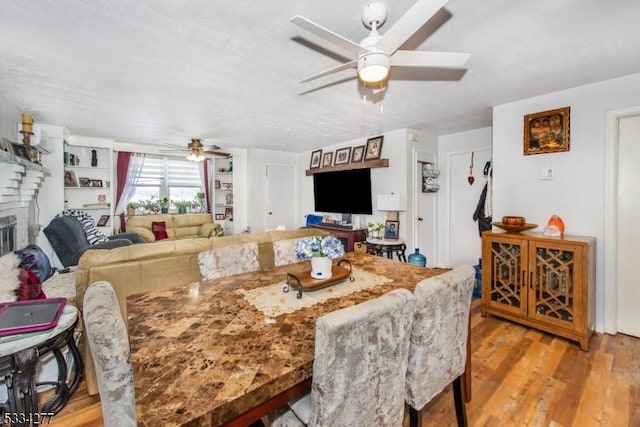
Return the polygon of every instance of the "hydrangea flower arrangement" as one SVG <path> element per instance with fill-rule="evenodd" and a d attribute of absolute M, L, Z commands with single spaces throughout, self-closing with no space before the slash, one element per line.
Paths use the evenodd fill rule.
<path fill-rule="evenodd" d="M 331 259 L 335 259 L 344 256 L 344 248 L 340 240 L 333 236 L 313 236 L 313 237 L 302 239 L 296 242 L 296 254 L 298 259 L 303 260 L 311 259 L 313 257 L 327 257 Z"/>

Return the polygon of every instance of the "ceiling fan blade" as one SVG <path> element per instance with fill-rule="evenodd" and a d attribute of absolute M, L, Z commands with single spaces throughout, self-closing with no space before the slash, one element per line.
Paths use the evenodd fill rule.
<path fill-rule="evenodd" d="M 471 54 L 465 53 L 432 52 L 424 51 L 413 51 L 397 50 L 391 57 L 391 66 L 419 67 L 442 68 L 456 68 L 464 66 Z"/>
<path fill-rule="evenodd" d="M 231 157 L 231 154 L 228 153 L 215 150 L 203 150 L 202 153 L 216 156 L 220 157 L 227 158 Z"/>
<path fill-rule="evenodd" d="M 377 47 L 391 54 L 395 51 L 419 29 L 449 1 L 447 0 L 418 0 L 410 9 L 383 34 L 381 39 L 376 44 Z"/>
<path fill-rule="evenodd" d="M 312 33 L 347 51 L 352 53 L 353 55 L 357 55 L 361 52 L 366 50 L 362 46 L 331 31 L 299 15 L 296 15 L 289 20 L 291 22 Z"/>
<path fill-rule="evenodd" d="M 304 83 L 328 75 L 344 70 L 351 68 L 355 68 L 357 65 L 357 59 L 337 66 L 316 74 L 307 77 L 299 81 L 299 83 Z"/>

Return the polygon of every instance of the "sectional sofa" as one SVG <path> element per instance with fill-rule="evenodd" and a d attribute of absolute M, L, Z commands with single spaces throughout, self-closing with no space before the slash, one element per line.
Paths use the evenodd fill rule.
<path fill-rule="evenodd" d="M 202 237 L 219 236 L 223 234 L 223 230 L 221 225 L 213 221 L 212 217 L 210 213 L 191 213 L 189 214 L 172 214 L 138 215 L 129 217 L 126 223 L 127 232 L 136 232 L 147 242 L 154 242 L 157 240 L 153 227 L 153 223 L 164 223 L 164 228 L 168 237 L 167 240 L 172 240 Z"/>

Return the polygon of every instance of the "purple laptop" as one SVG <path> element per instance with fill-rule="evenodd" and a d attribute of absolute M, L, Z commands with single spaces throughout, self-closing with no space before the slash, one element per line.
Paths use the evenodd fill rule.
<path fill-rule="evenodd" d="M 0 304 L 0 336 L 47 330 L 56 326 L 60 316 L 66 303 L 66 298 L 51 298 L 47 299 L 10 302 Z"/>

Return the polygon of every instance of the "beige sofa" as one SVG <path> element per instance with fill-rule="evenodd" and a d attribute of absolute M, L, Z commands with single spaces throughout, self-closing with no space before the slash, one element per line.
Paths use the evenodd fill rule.
<path fill-rule="evenodd" d="M 200 237 L 209 237 L 212 231 L 217 230 L 213 235 L 222 235 L 223 233 L 221 225 L 213 221 L 211 213 L 192 213 L 190 214 L 172 214 L 138 215 L 129 217 L 126 223 L 127 232 L 136 232 L 147 242 L 155 242 L 156 240 L 152 230 L 152 222 L 157 221 L 164 221 L 169 239 L 171 240 Z"/>
<path fill-rule="evenodd" d="M 84 294 L 89 284 L 102 280 L 110 282 L 116 292 L 123 316 L 126 322 L 126 299 L 129 295 L 201 281 L 197 254 L 210 249 L 242 243 L 253 242 L 258 244 L 260 268 L 264 272 L 275 268 L 273 243 L 277 241 L 316 235 L 326 235 L 325 231 L 313 228 L 295 230 L 260 232 L 218 237 L 174 240 L 166 240 L 148 244 L 127 246 L 108 250 L 88 250 L 80 259 L 76 274 L 76 303 L 81 311 Z M 85 364 L 85 376 L 89 393 L 95 395 L 98 391 L 93 362 L 89 348 L 86 344 L 83 349 Z"/>

